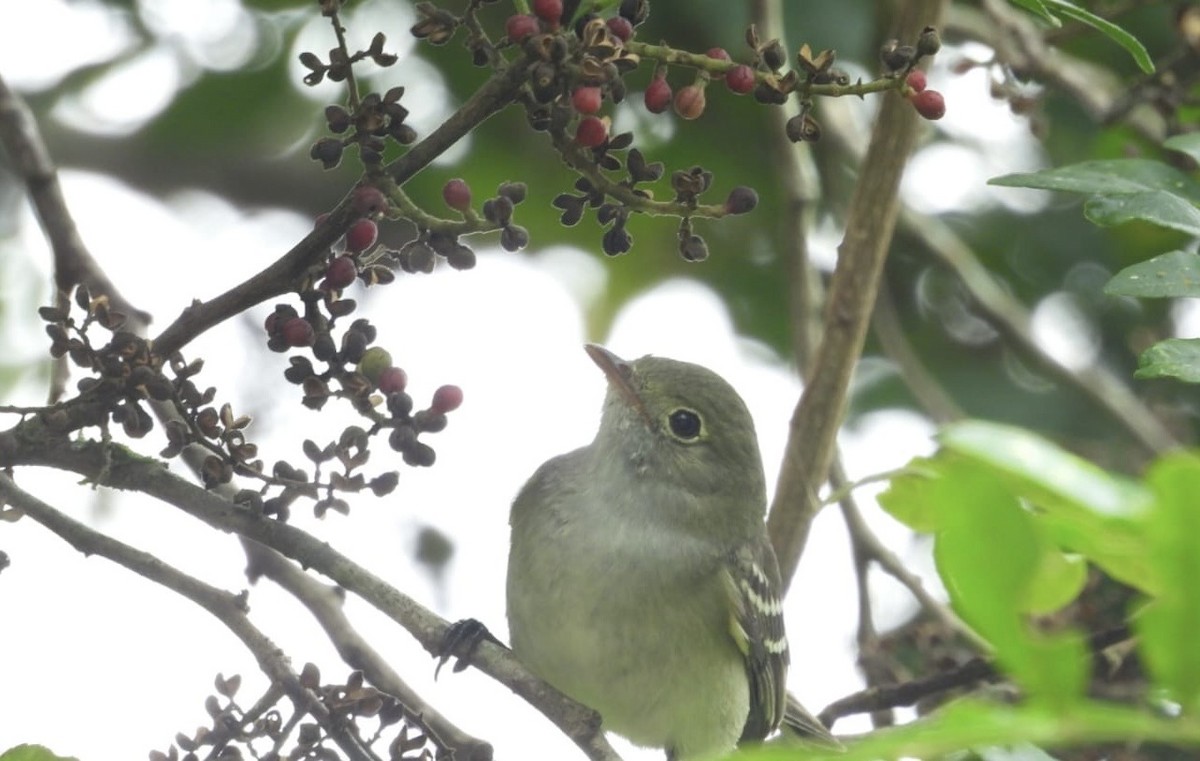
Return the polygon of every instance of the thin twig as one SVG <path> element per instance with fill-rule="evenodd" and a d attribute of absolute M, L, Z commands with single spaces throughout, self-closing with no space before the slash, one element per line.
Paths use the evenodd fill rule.
<path fill-rule="evenodd" d="M 299 676 L 292 671 L 282 650 L 249 621 L 244 597 L 219 589 L 182 572 L 153 555 L 118 541 L 75 520 L 20 488 L 8 475 L 0 473 L 0 493 L 6 501 L 86 555 L 99 555 L 151 581 L 175 592 L 209 612 L 238 637 L 254 656 L 263 672 L 274 682 L 282 685 L 297 708 L 313 716 L 348 757 L 357 761 L 378 761 L 377 757 L 362 745 L 361 741 L 346 729 L 345 723 L 334 719 L 316 696 L 301 684 Z"/>
<path fill-rule="evenodd" d="M 388 663 L 352 625 L 344 611 L 344 595 L 336 588 L 323 584 L 274 550 L 244 538 L 242 542 L 248 559 L 247 575 L 251 578 L 261 575 L 271 579 L 299 600 L 320 624 L 344 661 L 351 667 L 362 671 L 366 680 L 378 689 L 397 699 L 405 710 L 407 720 L 421 726 L 439 747 L 451 750 L 458 761 L 490 761 L 493 756 L 492 746 L 462 731 L 408 685 Z"/>

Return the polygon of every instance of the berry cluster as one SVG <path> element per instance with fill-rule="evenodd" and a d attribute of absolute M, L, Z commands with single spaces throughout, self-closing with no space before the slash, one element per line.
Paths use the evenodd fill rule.
<path fill-rule="evenodd" d="M 927 89 L 927 81 L 925 72 L 915 67 L 924 58 L 936 54 L 941 48 L 940 36 L 934 27 L 925 27 L 913 45 L 901 45 L 897 39 L 889 40 L 881 47 L 880 58 L 885 67 L 896 77 L 902 77 L 904 84 L 900 91 L 910 100 L 919 115 L 928 120 L 939 120 L 945 115 L 945 103 L 943 95 L 939 91 Z"/>

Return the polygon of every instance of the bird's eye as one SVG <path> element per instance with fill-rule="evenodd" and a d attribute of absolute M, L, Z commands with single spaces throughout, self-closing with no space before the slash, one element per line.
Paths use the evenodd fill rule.
<path fill-rule="evenodd" d="M 692 410 L 684 408 L 679 408 L 670 413 L 668 417 L 668 424 L 673 435 L 680 440 L 685 442 L 692 441 L 698 438 L 702 431 L 702 422 L 700 416 Z"/>

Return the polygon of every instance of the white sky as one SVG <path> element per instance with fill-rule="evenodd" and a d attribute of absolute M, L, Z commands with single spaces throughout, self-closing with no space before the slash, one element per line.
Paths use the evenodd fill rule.
<path fill-rule="evenodd" d="M 761 346 L 736 335 L 720 299 L 697 281 L 673 279 L 623 308 L 609 336 L 586 336 L 580 304 L 603 295 L 606 272 L 664 252 L 641 251 L 603 262 L 570 249 L 537 250 L 530 256 L 483 249 L 476 270 L 410 277 L 365 296 L 358 284 L 349 290 L 380 330 L 380 342 L 406 370 L 419 406 L 443 382 L 462 385 L 466 398 L 445 432 L 431 438 L 439 464 L 428 471 L 408 469 L 383 445 L 374 451 L 376 469 L 402 469 L 400 488 L 387 500 L 356 499 L 351 516 L 315 521 L 299 506 L 294 519 L 447 618 L 477 617 L 503 635 L 503 589 L 508 503 L 526 477 L 546 458 L 589 441 L 597 421 L 604 380 L 580 348 L 586 340 L 601 340 L 621 355 L 652 353 L 708 364 L 740 389 L 756 418 L 770 483 L 774 481 L 790 413 L 801 389 L 789 369 Z M 265 684 L 248 654 L 212 617 L 178 597 L 96 558 L 85 559 L 30 520 L 0 525 L 0 546 L 13 562 L 0 576 L 0 717 L 0 749 L 31 741 L 93 761 L 137 759 L 206 721 L 202 706 L 216 672 L 243 674 L 245 703 Z M 243 210 L 200 190 L 155 199 L 99 175 L 64 169 L 62 180 L 86 242 L 133 303 L 154 313 L 159 330 L 194 298 L 209 298 L 268 264 L 307 231 L 310 221 L 283 209 Z M 126 133 L 154 116 L 170 96 L 235 42 L 242 10 L 234 0 L 217 4 L 211 15 L 187 16 L 187 0 L 149 0 L 141 6 L 151 28 L 182 24 L 180 34 L 135 55 L 96 91 L 58 105 L 56 119 Z M 839 518 L 832 510 L 818 519 L 786 609 L 794 663 L 789 686 L 814 710 L 858 687 L 853 650 L 855 600 L 849 548 Z M 188 357 L 208 357 L 200 385 L 215 385 L 238 411 L 257 415 L 250 436 L 266 460 L 299 459 L 299 439 L 328 437 L 355 419 L 344 411 L 313 414 L 298 405 L 298 388 L 282 384 L 285 356 L 266 351 L 260 325 L 270 306 L 262 306 L 247 319 L 223 324 L 188 348 Z M 16 476 L 23 487 L 67 512 L 223 588 L 242 590 L 244 560 L 234 540 L 215 533 L 159 503 L 93 492 L 57 474 L 22 470 Z M 353 599 L 348 606 L 352 618 L 427 699 L 509 759 L 531 750 L 573 759 L 577 752 L 534 711 L 477 671 L 432 680 L 432 663 L 403 631 Z M 26 90 L 47 89 L 70 70 L 59 56 L 35 56 L 40 30 L 55 29 L 58 50 L 75 50 L 74 66 L 130 48 L 129 26 L 89 5 L 41 0 L 26 4 L 29 19 L 0 27 L 0 72 Z M 29 213 L 15 239 L 0 242 L 0 302 L 11 309 L 0 324 L 6 366 L 33 366 L 6 402 L 36 404 L 45 397 L 45 336 L 29 315 L 48 300 L 49 255 Z M 990 153 L 920 156 L 906 181 L 906 194 L 936 209 L 996 201 L 982 189 L 984 177 L 1029 166 L 1029 141 L 1018 141 L 1019 120 L 993 139 L 1012 147 L 1013 165 L 998 168 Z M 908 412 L 884 411 L 867 416 L 841 437 L 852 478 L 893 468 L 931 449 L 929 424 Z M 254 621 L 300 663 L 314 659 L 332 681 L 346 673 L 324 637 L 295 603 L 264 583 L 249 596 Z M 411 561 L 415 535 L 425 525 L 438 527 L 455 541 L 455 557 L 442 585 Z M 946 82 L 951 126 L 964 110 L 994 129 L 1007 110 L 969 93 L 986 92 L 986 82 Z M 920 568 L 925 554 L 898 525 L 882 515 L 863 489 L 865 510 L 886 541 Z M 440 81 L 425 94 L 410 89 L 404 101 L 434 119 L 444 112 Z M 892 594 L 880 601 L 879 626 L 895 625 L 912 610 L 906 598 Z M 946 160 L 960 165 L 951 193 L 944 182 Z M 138 219 L 137 235 L 111 220 Z M 403 6 L 363 3 L 363 13 Z M 1062 301 L 1043 303 L 1043 310 L 1070 310 Z"/>

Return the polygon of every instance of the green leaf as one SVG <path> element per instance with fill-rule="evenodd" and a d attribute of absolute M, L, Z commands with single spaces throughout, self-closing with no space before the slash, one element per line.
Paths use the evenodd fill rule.
<path fill-rule="evenodd" d="M 1135 220 L 1140 220 L 1163 227 L 1180 231 L 1195 236 L 1200 236 L 1200 209 L 1185 199 L 1170 192 L 1158 190 L 1143 192 L 1094 196 L 1085 203 L 1084 212 L 1089 221 L 1101 226 L 1113 226 Z"/>
<path fill-rule="evenodd" d="M 1009 0 L 1012 4 L 1022 8 L 1037 16 L 1055 27 L 1061 27 L 1061 20 L 1056 17 L 1049 11 L 1041 0 Z"/>
<path fill-rule="evenodd" d="M 1152 346 L 1139 356 L 1139 367 L 1133 375 L 1137 378 L 1156 378 L 1171 377 L 1189 383 L 1200 383 L 1200 339 L 1167 339 Z"/>
<path fill-rule="evenodd" d="M 1084 162 L 1030 173 L 1017 173 L 990 179 L 989 184 L 998 186 L 1021 187 L 1088 194 L 1108 195 L 1157 191 L 1167 192 L 1195 204 L 1200 204 L 1200 184 L 1186 174 L 1162 162 L 1145 159 L 1110 159 Z"/>
<path fill-rule="evenodd" d="M 74 757 L 62 757 L 55 754 L 43 746 L 23 744 L 11 748 L 0 754 L 0 761 L 79 761 Z"/>
<path fill-rule="evenodd" d="M 1123 269 L 1111 278 L 1104 288 L 1105 294 L 1145 298 L 1200 297 L 1200 254 L 1179 250 L 1175 250 Z"/>
<path fill-rule="evenodd" d="M 878 496 L 879 505 L 897 520 L 917 532 L 932 533 L 938 526 L 940 506 L 930 496 L 931 480 L 939 476 L 947 458 L 940 456 L 937 460 L 918 457 L 910 461 L 899 475 L 892 478 L 887 489 Z"/>
<path fill-rule="evenodd" d="M 937 567 L 956 611 L 995 647 L 997 660 L 1032 697 L 1062 705 L 1078 699 L 1085 683 L 1088 664 L 1082 638 L 1077 635 L 1042 636 L 1031 631 L 1025 621 L 1025 605 L 1034 594 L 1031 590 L 1043 581 L 1039 576 L 1045 554 L 1054 552 L 1029 513 L 995 475 L 976 463 L 962 463 L 932 482 L 931 497 L 948 507 L 941 512 L 941 528 L 936 535 L 934 554 Z"/>
<path fill-rule="evenodd" d="M 938 435 L 943 447 L 993 469 L 1015 492 L 1038 508 L 1037 519 L 1057 548 L 1082 554 L 1114 577 L 1136 588 L 1149 592 L 1155 591 L 1147 563 L 1139 519 L 1150 503 L 1149 493 L 1137 483 L 1115 476 L 1024 429 L 983 421 L 966 421 L 945 427 Z"/>
<path fill-rule="evenodd" d="M 1104 34 L 1126 50 L 1133 58 L 1141 70 L 1148 75 L 1156 70 L 1152 60 L 1146 49 L 1136 37 L 1115 24 L 1065 0 L 1045 0 L 1045 4 L 1051 11 L 1067 18 L 1075 20 L 1092 27 Z"/>
<path fill-rule="evenodd" d="M 1184 153 L 1200 163 L 1200 133 L 1192 132 L 1183 134 L 1174 136 L 1169 138 L 1163 142 L 1163 147 Z"/>
<path fill-rule="evenodd" d="M 1064 553 L 1051 548 L 1042 552 L 1038 566 L 1034 572 L 1034 581 L 1026 589 L 1024 597 L 1020 602 L 1020 610 L 1036 615 L 1048 614 L 1058 610 L 1074 600 L 1083 588 L 1087 578 L 1087 562 L 1083 556 L 1075 553 Z"/>
<path fill-rule="evenodd" d="M 1055 502 L 1066 502 L 1104 517 L 1133 518 L 1142 515 L 1149 502 L 1148 494 L 1136 483 L 1116 476 L 1093 464 L 1064 450 L 1042 437 L 1026 429 L 987 421 L 971 420 L 946 426 L 937 436 L 943 446 L 1017 478 L 1024 486 L 1022 497 L 1053 497 Z"/>
<path fill-rule="evenodd" d="M 1139 707 L 1129 707 L 1092 701 L 1058 709 L 1035 703 L 1013 707 L 964 698 L 944 706 L 931 716 L 900 726 L 873 731 L 856 741 L 848 742 L 844 751 L 800 746 L 794 743 L 771 743 L 745 749 L 730 757 L 742 761 L 872 761 L 905 757 L 931 759 L 959 753 L 965 749 L 992 746 L 1008 746 L 1024 743 L 1045 747 L 1064 748 L 1083 745 L 1159 742 L 1194 748 L 1200 747 L 1200 721 L 1191 716 L 1159 717 Z"/>
<path fill-rule="evenodd" d="M 1200 630 L 1200 526 L 1200 507 L 1196 500 L 1196 491 L 1200 481 L 1200 460 L 1195 455 L 1178 453 L 1167 456 L 1153 466 L 1147 479 L 1155 498 L 1154 508 L 1147 516 L 1148 549 L 1153 569 L 1160 579 L 1158 596 L 1135 620 L 1141 639 L 1141 650 L 1158 685 L 1166 688 L 1174 699 L 1183 705 L 1185 712 L 1200 709 L 1200 649 L 1196 645 L 1196 635 Z"/>

